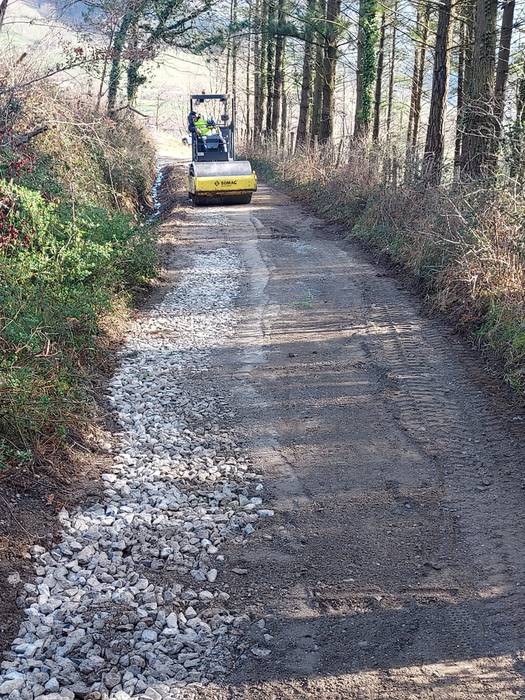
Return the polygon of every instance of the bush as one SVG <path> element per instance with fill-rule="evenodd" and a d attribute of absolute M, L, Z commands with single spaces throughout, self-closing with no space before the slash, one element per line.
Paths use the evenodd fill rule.
<path fill-rule="evenodd" d="M 142 131 L 131 121 L 109 124 L 106 119 L 93 118 L 87 126 L 85 110 L 83 116 L 62 130 L 51 130 L 29 146 L 0 150 L 0 468 L 21 463 L 55 449 L 77 430 L 91 407 L 89 398 L 93 363 L 97 359 L 102 320 L 156 273 L 156 251 L 151 229 L 141 221 L 138 212 L 148 198 L 154 174 L 154 152 Z M 22 111 L 24 121 L 30 118 Z"/>

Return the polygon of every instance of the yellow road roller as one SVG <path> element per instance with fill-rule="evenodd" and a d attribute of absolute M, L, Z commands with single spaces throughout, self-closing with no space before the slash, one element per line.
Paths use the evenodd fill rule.
<path fill-rule="evenodd" d="M 192 161 L 189 166 L 188 181 L 188 193 L 195 206 L 214 203 L 225 204 L 248 204 L 257 188 L 257 179 L 249 161 L 235 160 L 235 101 L 226 94 L 209 94 L 203 93 L 190 96 L 190 111 L 188 117 L 188 128 L 191 135 L 192 147 Z"/>

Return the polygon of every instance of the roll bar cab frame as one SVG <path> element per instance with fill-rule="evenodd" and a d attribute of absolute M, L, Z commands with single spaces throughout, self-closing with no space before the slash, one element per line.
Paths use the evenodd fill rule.
<path fill-rule="evenodd" d="M 234 160 L 235 156 L 235 99 L 226 94 L 216 94 L 202 93 L 190 95 L 190 112 L 194 111 L 198 112 L 197 106 L 204 104 L 207 101 L 219 101 L 224 105 L 224 110 L 221 116 L 221 120 L 222 124 L 217 125 L 226 144 L 226 152 L 209 152 L 205 150 L 199 150 L 199 139 L 194 131 L 191 132 L 192 140 L 192 161 L 196 162 L 225 161 Z M 228 107 L 231 107 L 231 119 L 228 111 Z"/>

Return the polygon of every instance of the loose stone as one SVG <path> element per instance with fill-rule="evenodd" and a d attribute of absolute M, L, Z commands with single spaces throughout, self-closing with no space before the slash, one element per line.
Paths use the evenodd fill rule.
<path fill-rule="evenodd" d="M 223 247 L 206 254 L 195 255 L 176 286 L 169 288 L 158 306 L 138 317 L 120 354 L 118 369 L 110 382 L 107 397 L 119 429 L 117 445 L 104 447 L 114 463 L 103 475 L 104 496 L 100 502 L 59 513 L 62 540 L 49 551 L 39 545 L 30 548 L 37 580 L 20 587 L 20 603 L 27 615 L 0 671 L 0 696 L 15 700 L 72 700 L 86 696 L 91 700 L 176 699 L 182 686 L 206 682 L 228 671 L 233 661 L 250 647 L 243 639 L 250 620 L 246 615 L 233 616 L 224 607 L 230 595 L 205 588 L 218 579 L 217 561 L 225 561 L 220 549 L 226 538 L 246 538 L 256 529 L 258 520 L 274 512 L 261 508 L 262 500 L 248 495 L 261 489 L 247 457 L 236 442 L 235 417 L 226 394 L 215 389 L 206 371 L 217 361 L 211 354 L 233 334 L 238 318 L 234 303 L 240 288 L 240 257 Z M 15 571 L 8 578 L 9 585 L 18 586 L 21 579 Z M 253 646 L 252 654 L 263 657 L 271 651 Z M 237 567 L 231 570 L 242 576 L 248 571 Z M 192 576 L 192 587 L 181 585 Z"/>

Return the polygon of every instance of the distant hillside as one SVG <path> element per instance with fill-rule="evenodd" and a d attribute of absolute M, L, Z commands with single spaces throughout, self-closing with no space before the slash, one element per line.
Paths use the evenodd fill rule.
<path fill-rule="evenodd" d="M 64 22 L 73 21 L 77 24 L 82 18 L 87 9 L 87 5 L 79 0 L 78 2 L 71 2 L 67 0 L 23 0 L 19 4 L 18 0 L 15 5 L 24 4 L 36 10 L 44 17 L 53 17 Z"/>
<path fill-rule="evenodd" d="M 185 130 L 189 94 L 203 90 L 218 91 L 224 87 L 215 76 L 217 71 L 201 56 L 171 50 L 163 53 L 143 69 L 149 79 L 141 90 L 138 108 L 147 118 L 150 127 L 167 130 L 181 137 Z M 5 30 L 0 37 L 2 45 L 8 45 L 17 52 L 32 47 L 35 62 L 47 62 L 51 64 L 60 60 L 65 45 L 83 42 L 77 31 L 87 6 L 83 2 L 72 3 L 61 0 L 46 3 L 42 0 L 13 0 L 8 8 Z M 83 84 L 85 92 L 96 94 L 99 88 L 96 75 L 79 74 L 77 69 L 66 74 L 76 85 Z M 66 77 L 61 73 L 61 81 Z"/>
<path fill-rule="evenodd" d="M 5 24 L 0 41 L 2 46 L 8 45 L 16 47 L 26 47 L 39 44 L 45 44 L 47 50 L 53 51 L 53 56 L 48 56 L 54 60 L 56 56 L 54 50 L 59 50 L 62 43 L 74 39 L 74 34 L 60 18 L 60 14 L 55 6 L 47 2 L 40 2 L 36 0 L 18 0 L 9 4 L 6 15 Z"/>

